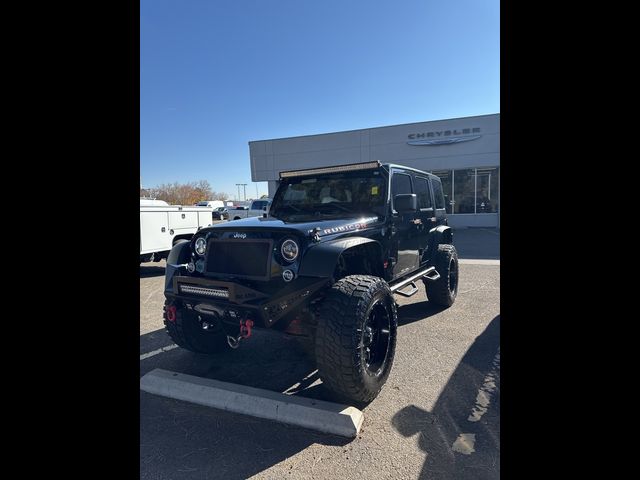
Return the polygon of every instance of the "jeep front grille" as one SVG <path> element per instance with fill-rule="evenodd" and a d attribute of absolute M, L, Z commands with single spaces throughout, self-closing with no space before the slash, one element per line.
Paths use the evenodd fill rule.
<path fill-rule="evenodd" d="M 214 239 L 209 242 L 205 271 L 206 273 L 218 275 L 230 275 L 253 279 L 264 280 L 269 278 L 271 254 L 273 242 L 269 240 L 257 239 L 246 240 L 226 239 L 222 240 Z"/>
<path fill-rule="evenodd" d="M 220 298 L 228 298 L 229 294 L 228 290 L 215 288 L 203 287 L 193 286 L 195 285 L 179 284 L 180 293 L 191 294 L 209 297 Z"/>

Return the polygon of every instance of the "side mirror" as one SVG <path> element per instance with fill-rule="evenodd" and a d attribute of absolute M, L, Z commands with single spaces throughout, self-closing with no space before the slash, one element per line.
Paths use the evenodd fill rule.
<path fill-rule="evenodd" d="M 411 213 L 417 211 L 417 194 L 399 194 L 394 197 L 394 209 L 399 213 Z"/>

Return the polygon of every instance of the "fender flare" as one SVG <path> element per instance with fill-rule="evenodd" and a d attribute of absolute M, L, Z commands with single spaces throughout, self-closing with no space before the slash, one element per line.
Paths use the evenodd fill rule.
<path fill-rule="evenodd" d="M 374 246 L 378 249 L 382 260 L 382 247 L 379 242 L 366 237 L 349 237 L 324 243 L 320 243 L 308 249 L 300 263 L 299 276 L 324 277 L 328 278 L 332 276 L 339 258 L 344 251 L 359 246 L 368 244 Z"/>
<path fill-rule="evenodd" d="M 191 247 L 190 249 L 191 242 L 186 240 L 181 242 L 180 240 L 172 248 L 166 260 L 165 275 L 165 292 L 171 293 L 173 288 L 173 276 L 180 273 L 180 269 L 173 265 L 179 265 L 187 263 L 191 258 Z"/>
<path fill-rule="evenodd" d="M 450 226 L 440 225 L 440 226 L 433 228 L 430 233 L 433 235 L 435 245 L 444 244 L 453 244 L 453 231 Z"/>

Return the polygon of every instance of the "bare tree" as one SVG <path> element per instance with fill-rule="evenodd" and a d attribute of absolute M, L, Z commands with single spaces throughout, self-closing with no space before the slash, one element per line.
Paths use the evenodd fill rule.
<path fill-rule="evenodd" d="M 182 184 L 175 182 L 171 184 L 164 184 L 144 190 L 147 196 L 166 201 L 167 203 L 177 205 L 191 205 L 200 201 L 215 200 L 225 200 L 229 198 L 228 194 L 212 191 L 209 183 L 206 179 Z M 141 197 L 143 192 L 141 188 Z"/>

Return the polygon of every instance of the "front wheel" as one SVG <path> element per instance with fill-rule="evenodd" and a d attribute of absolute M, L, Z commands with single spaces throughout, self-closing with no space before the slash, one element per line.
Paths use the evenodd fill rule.
<path fill-rule="evenodd" d="M 328 293 L 320 308 L 320 316 L 316 333 L 315 348 L 316 359 L 319 375 L 326 387 L 337 395 L 339 399 L 364 403 L 372 401 L 380 392 L 390 373 L 395 353 L 397 326 L 397 311 L 394 299 L 387 283 L 379 277 L 363 275 L 352 275 L 344 278 L 335 283 Z"/>

